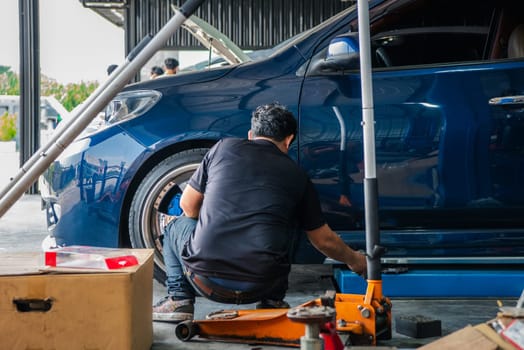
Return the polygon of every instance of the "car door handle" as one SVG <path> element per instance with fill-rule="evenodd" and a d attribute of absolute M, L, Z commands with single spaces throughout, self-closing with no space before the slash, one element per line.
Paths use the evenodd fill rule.
<path fill-rule="evenodd" d="M 496 106 L 507 106 L 520 105 L 524 104 L 524 95 L 518 95 L 516 96 L 511 96 L 495 97 L 490 99 L 489 101 L 489 105 Z"/>

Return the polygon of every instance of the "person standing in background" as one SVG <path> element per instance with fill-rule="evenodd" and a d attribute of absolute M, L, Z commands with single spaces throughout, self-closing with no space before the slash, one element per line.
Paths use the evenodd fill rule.
<path fill-rule="evenodd" d="M 173 75 L 177 74 L 178 70 L 179 64 L 178 60 L 174 58 L 166 58 L 164 61 L 165 76 L 166 75 Z"/>
<path fill-rule="evenodd" d="M 151 69 L 150 76 L 151 79 L 154 79 L 160 76 L 161 76 L 165 73 L 164 71 L 161 67 L 157 66 L 153 66 Z"/>

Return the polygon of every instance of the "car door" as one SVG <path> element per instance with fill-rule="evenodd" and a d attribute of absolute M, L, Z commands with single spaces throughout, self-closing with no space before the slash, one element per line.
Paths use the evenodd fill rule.
<path fill-rule="evenodd" d="M 522 5 L 517 1 L 474 1 L 432 0 L 393 1 L 383 2 L 370 10 L 372 45 L 376 158 L 379 189 L 379 215 L 382 241 L 387 243 L 389 255 L 436 256 L 461 256 L 522 253 L 521 231 L 524 221 L 518 213 L 524 209 L 523 188 L 518 184 L 523 177 L 524 134 L 521 96 L 524 92 L 524 59 L 517 57 L 508 59 L 504 45 L 517 21 L 511 14 L 522 13 Z M 343 234 L 346 240 L 362 247 L 364 219 L 362 120 L 359 70 L 351 67 L 334 67 L 325 63 L 330 60 L 329 42 L 332 37 L 321 43 L 306 72 L 301 95 L 300 116 L 300 162 L 309 174 L 318 189 L 326 216 L 331 226 Z M 475 244 L 462 244 L 474 240 Z"/>

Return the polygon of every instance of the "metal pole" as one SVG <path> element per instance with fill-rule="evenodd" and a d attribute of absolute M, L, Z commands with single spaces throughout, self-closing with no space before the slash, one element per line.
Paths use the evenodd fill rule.
<path fill-rule="evenodd" d="M 117 68 L 108 78 L 106 82 L 97 88 L 78 111 L 56 136 L 51 139 L 46 145 L 39 149 L 34 159 L 30 159 L 29 164 L 24 164 L 12 181 L 2 193 L 0 201 L 0 218 L 20 197 L 24 192 L 50 165 L 63 151 L 89 124 L 94 118 L 127 83 L 156 52 L 164 47 L 166 43 L 186 19 L 190 17 L 193 13 L 205 0 L 188 0 L 162 28 L 154 37 L 146 37 L 127 57 L 124 63 Z"/>
<path fill-rule="evenodd" d="M 40 55 L 39 50 L 39 0 L 19 0 L 19 23 L 20 41 L 19 45 L 20 59 L 20 109 L 19 120 L 20 160 L 19 164 L 23 164 L 27 160 L 38 150 L 40 137 L 40 70 L 39 59 Z M 34 194 L 38 192 L 37 185 L 38 184 L 34 183 L 29 186 L 29 193 Z"/>
<path fill-rule="evenodd" d="M 380 255 L 377 249 L 380 243 L 380 239 L 378 223 L 378 185 L 376 177 L 374 114 L 373 91 L 371 69 L 370 26 L 369 21 L 369 5 L 368 0 L 357 0 L 359 36 L 361 77 L 362 109 L 362 118 L 364 153 L 364 182 L 365 216 L 366 248 L 368 267 L 368 279 L 373 280 L 380 280 L 381 276 Z"/>

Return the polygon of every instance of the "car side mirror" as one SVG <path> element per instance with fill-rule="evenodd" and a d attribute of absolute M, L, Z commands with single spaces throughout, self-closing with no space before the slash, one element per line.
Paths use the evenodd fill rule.
<path fill-rule="evenodd" d="M 360 62 L 358 39 L 358 33 L 353 32 L 338 36 L 331 41 L 327 50 L 326 57 L 324 58 L 320 58 L 312 63 L 312 66 L 310 70 L 310 74 L 317 74 L 338 72 L 341 71 L 354 70 L 359 68 Z"/>

